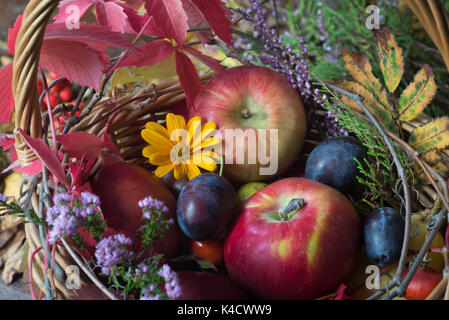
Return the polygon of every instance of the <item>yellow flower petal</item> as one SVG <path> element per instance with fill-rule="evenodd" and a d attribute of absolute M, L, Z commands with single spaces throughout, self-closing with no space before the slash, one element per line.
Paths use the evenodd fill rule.
<path fill-rule="evenodd" d="M 190 144 L 192 148 L 196 144 L 200 143 L 201 137 L 201 118 L 198 116 L 196 116 L 191 119 L 190 120 L 187 125 L 187 129 L 189 133 L 190 137 Z"/>
<path fill-rule="evenodd" d="M 211 151 L 209 152 L 205 152 L 205 155 L 208 156 L 213 159 L 216 160 L 215 162 L 217 162 L 221 163 L 221 155 L 215 152 Z"/>
<path fill-rule="evenodd" d="M 222 140 L 216 137 L 212 137 L 205 140 L 204 139 L 200 146 L 195 146 L 193 149 L 193 151 L 194 153 L 201 149 L 203 149 L 207 147 L 211 147 L 220 144 L 221 141 Z"/>
<path fill-rule="evenodd" d="M 172 170 L 174 166 L 173 164 L 169 164 L 167 165 L 159 166 L 155 171 L 155 173 L 156 177 L 160 178 L 162 177 Z"/>
<path fill-rule="evenodd" d="M 151 122 L 151 121 L 147 123 L 146 122 L 145 129 L 147 129 L 158 132 L 161 135 L 165 137 L 169 140 L 170 136 L 169 138 L 168 130 L 160 124 L 156 122 Z"/>
<path fill-rule="evenodd" d="M 180 115 L 174 115 L 173 113 L 169 113 L 166 117 L 166 124 L 169 136 L 170 136 L 173 131 L 177 129 L 186 129 L 186 125 L 184 117 Z"/>
<path fill-rule="evenodd" d="M 211 158 L 203 155 L 202 159 L 203 161 L 197 166 L 199 167 L 208 171 L 214 172 L 217 168 L 217 163 Z"/>
<path fill-rule="evenodd" d="M 174 166 L 174 176 L 176 180 L 179 180 L 185 177 L 187 172 L 187 169 L 185 164 L 184 163 L 180 163 L 179 165 Z"/>
<path fill-rule="evenodd" d="M 167 146 L 171 146 L 172 144 L 169 139 L 165 136 L 157 131 L 149 129 L 143 129 L 141 133 L 142 138 L 148 143 L 151 145 L 157 145 L 162 146 L 166 145 Z"/>
<path fill-rule="evenodd" d="M 149 158 L 152 154 L 159 153 L 165 153 L 169 155 L 170 155 L 170 146 L 156 145 L 151 145 L 144 147 L 144 149 L 142 151 L 142 155 L 147 158 Z"/>
<path fill-rule="evenodd" d="M 171 156 L 164 153 L 154 153 L 150 155 L 149 160 L 151 164 L 161 166 L 161 165 L 165 165 L 172 164 L 170 157 Z"/>
<path fill-rule="evenodd" d="M 188 166 L 187 164 L 187 176 L 189 180 L 191 180 L 197 176 L 201 174 L 201 172 L 197 166 L 193 164 L 189 164 Z"/>
<path fill-rule="evenodd" d="M 202 128 L 202 133 L 203 139 L 207 137 L 216 129 L 217 129 L 217 124 L 214 122 L 207 122 Z"/>

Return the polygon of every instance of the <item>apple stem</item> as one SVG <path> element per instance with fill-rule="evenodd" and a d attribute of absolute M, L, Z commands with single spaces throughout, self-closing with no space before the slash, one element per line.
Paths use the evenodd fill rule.
<path fill-rule="evenodd" d="M 295 213 L 301 209 L 305 206 L 305 202 L 304 199 L 300 198 L 296 198 L 291 200 L 288 204 L 283 210 L 279 211 L 279 215 L 282 221 L 286 221 L 292 218 L 292 213 Z"/>
<path fill-rule="evenodd" d="M 244 118 L 249 118 L 251 115 L 250 111 L 245 107 L 244 106 L 241 110 L 241 113 Z"/>
<path fill-rule="evenodd" d="M 225 160 L 224 155 L 221 155 L 221 161 L 220 165 L 219 176 L 222 177 L 223 173 L 224 162 Z"/>

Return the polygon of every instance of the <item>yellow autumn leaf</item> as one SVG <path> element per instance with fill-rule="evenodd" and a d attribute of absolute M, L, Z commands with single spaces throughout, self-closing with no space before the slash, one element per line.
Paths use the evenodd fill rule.
<path fill-rule="evenodd" d="M 23 180 L 22 174 L 18 172 L 13 172 L 7 176 L 4 180 L 4 185 L 5 185 L 4 189 L 2 193 L 9 197 L 13 197 L 16 201 L 19 197 L 20 193 L 20 187 Z M 17 214 L 13 215 L 8 215 L 0 218 L 1 230 L 5 230 L 16 226 L 23 222 L 23 218 L 19 218 Z"/>
<path fill-rule="evenodd" d="M 447 177 L 447 175 L 449 171 L 449 167 L 448 167 L 443 155 L 440 151 L 436 150 L 432 150 L 430 151 L 425 153 L 422 157 L 422 159 L 434 168 L 438 173 L 444 177 Z"/>
<path fill-rule="evenodd" d="M 378 50 L 380 62 L 380 67 L 382 71 L 385 83 L 389 92 L 394 93 L 398 86 L 402 78 L 404 71 L 404 62 L 402 52 L 403 54 L 402 48 L 400 48 L 395 40 L 394 36 L 389 28 L 384 26 L 378 30 L 374 29 L 374 33 L 378 41 Z"/>
<path fill-rule="evenodd" d="M 442 117 L 433 120 L 423 125 L 418 127 L 412 131 L 411 135 L 408 141 L 411 146 L 419 152 L 422 153 L 435 149 L 440 150 L 446 148 L 449 144 L 449 117 Z"/>
<path fill-rule="evenodd" d="M 428 65 L 425 65 L 415 76 L 414 80 L 404 91 L 399 99 L 399 112 L 400 120 L 405 121 L 411 121 L 417 117 L 433 99 L 437 91 L 437 87 L 432 70 Z"/>
<path fill-rule="evenodd" d="M 379 80 L 374 75 L 372 71 L 372 67 L 367 57 L 360 55 L 354 53 L 348 50 L 343 48 L 342 51 L 342 57 L 345 67 L 355 80 L 368 90 L 385 110 L 393 110 L 388 100 L 385 88 L 384 88 Z"/>
<path fill-rule="evenodd" d="M 147 86 L 152 83 L 157 83 L 164 80 L 171 80 L 177 77 L 174 55 L 172 55 L 164 60 L 150 66 L 138 67 L 125 67 L 117 68 L 111 78 L 111 90 L 121 90 L 124 86 L 129 87 L 138 85 Z"/>

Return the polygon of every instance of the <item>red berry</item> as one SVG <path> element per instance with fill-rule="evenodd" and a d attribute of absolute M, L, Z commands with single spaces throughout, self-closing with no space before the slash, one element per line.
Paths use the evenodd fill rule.
<path fill-rule="evenodd" d="M 59 74 L 57 74 L 53 72 L 49 72 L 49 76 L 52 81 L 57 79 L 61 77 L 61 75 Z"/>
<path fill-rule="evenodd" d="M 418 269 L 414 275 L 407 289 L 406 293 L 405 298 L 409 300 L 425 300 L 427 297 L 440 282 L 442 279 L 442 274 L 431 269 L 425 268 L 427 269 Z M 407 274 L 409 270 L 405 270 L 404 272 L 403 279 Z"/>
<path fill-rule="evenodd" d="M 59 93 L 59 97 L 61 101 L 66 102 L 72 99 L 73 93 L 72 94 L 72 89 L 69 87 L 64 87 Z"/>
<path fill-rule="evenodd" d="M 37 83 L 37 91 L 39 95 L 43 92 L 44 89 L 43 84 L 41 80 L 38 80 Z"/>
<path fill-rule="evenodd" d="M 55 107 L 60 101 L 58 96 L 50 93 L 50 102 L 51 108 Z M 45 106 L 49 105 L 47 103 L 47 97 L 45 94 L 43 101 L 43 106 L 47 107 Z"/>
<path fill-rule="evenodd" d="M 212 263 L 216 266 L 220 265 L 223 259 L 223 247 L 220 241 L 216 240 L 201 241 L 197 241 L 191 240 L 191 251 L 193 255 L 199 259 Z"/>

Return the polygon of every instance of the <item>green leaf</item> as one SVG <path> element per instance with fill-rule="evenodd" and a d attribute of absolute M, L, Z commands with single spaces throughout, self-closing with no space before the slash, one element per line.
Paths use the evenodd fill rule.
<path fill-rule="evenodd" d="M 403 91 L 399 100 L 399 119 L 402 121 L 410 121 L 416 118 L 426 107 L 432 100 L 436 94 L 437 88 L 432 70 L 427 64 L 415 75 L 414 81 Z"/>
<path fill-rule="evenodd" d="M 416 128 L 412 133 L 408 141 L 411 146 L 419 152 L 422 153 L 435 149 L 441 150 L 449 146 L 449 117 L 443 117 L 441 118 L 435 119 L 423 125 Z"/>
<path fill-rule="evenodd" d="M 218 271 L 214 264 L 211 263 L 203 260 L 197 259 L 195 256 L 191 255 L 182 255 L 180 256 L 170 260 L 173 262 L 186 262 L 191 261 L 197 263 L 198 266 L 202 269 L 213 269 L 214 271 Z"/>
<path fill-rule="evenodd" d="M 402 48 L 399 47 L 391 31 L 388 27 L 384 26 L 378 30 L 374 30 L 374 34 L 378 41 L 378 49 L 380 61 L 380 65 L 387 88 L 389 92 L 394 93 L 398 86 L 402 78 L 404 71 L 404 65 L 403 54 Z"/>
<path fill-rule="evenodd" d="M 357 82 L 342 80 L 334 83 L 335 85 L 345 90 L 358 95 L 363 98 L 363 103 L 373 115 L 378 120 L 390 131 L 394 133 L 398 133 L 398 129 L 390 111 L 385 110 L 375 98 L 371 92 Z M 344 95 L 340 95 L 340 98 L 343 103 L 350 106 L 355 112 L 363 113 L 363 111 L 358 105 L 355 101 Z"/>

